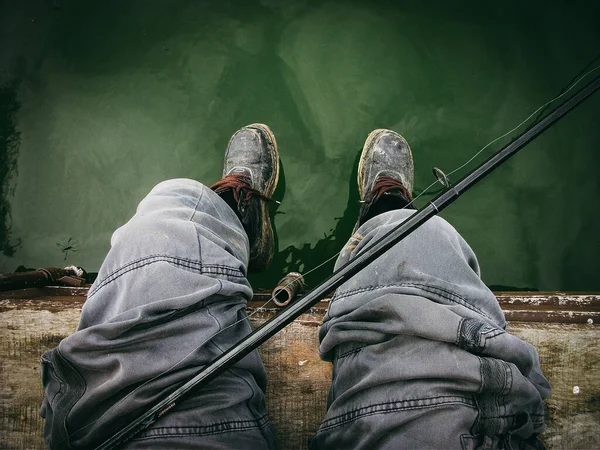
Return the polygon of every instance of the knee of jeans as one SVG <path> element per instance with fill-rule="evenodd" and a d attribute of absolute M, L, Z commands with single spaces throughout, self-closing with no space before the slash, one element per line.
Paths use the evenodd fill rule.
<path fill-rule="evenodd" d="M 165 192 L 180 191 L 190 191 L 199 193 L 209 188 L 203 184 L 196 180 L 189 179 L 185 178 L 178 178 L 176 179 L 170 179 L 163 181 L 159 183 L 151 190 L 149 195 L 158 194 L 164 194 Z"/>

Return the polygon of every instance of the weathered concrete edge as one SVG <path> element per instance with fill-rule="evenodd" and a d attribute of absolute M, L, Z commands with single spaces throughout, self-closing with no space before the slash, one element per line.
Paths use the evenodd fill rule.
<path fill-rule="evenodd" d="M 582 292 L 494 292 L 508 322 L 566 323 L 595 325 L 600 323 L 600 293 Z M 69 287 L 47 287 L 18 290 L 0 293 L 0 312 L 17 309 L 57 311 L 74 308 L 81 308 L 86 298 L 88 291 L 88 287 L 73 288 Z M 267 303 L 271 294 L 267 291 L 257 291 L 248 306 L 249 314 L 273 313 L 280 309 L 272 303 Z M 300 320 L 312 324 L 318 324 L 327 308 L 328 300 L 326 299 L 313 306 Z"/>

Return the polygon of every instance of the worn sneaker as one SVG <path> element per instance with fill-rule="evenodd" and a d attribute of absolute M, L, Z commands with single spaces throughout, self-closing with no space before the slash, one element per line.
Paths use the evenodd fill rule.
<path fill-rule="evenodd" d="M 255 272 L 266 269 L 272 260 L 274 251 L 274 235 L 269 213 L 268 202 L 273 201 L 272 196 L 277 185 L 279 172 L 279 158 L 275 136 L 267 125 L 261 124 L 252 124 L 239 129 L 230 140 L 225 155 L 223 178 L 210 187 L 227 202 L 237 214 L 249 238 L 250 248 L 249 270 Z"/>
<path fill-rule="evenodd" d="M 361 204 L 359 216 L 355 229 L 374 216 L 386 211 L 405 207 L 411 203 L 414 177 L 414 167 L 411 149 L 405 139 L 394 131 L 383 129 L 377 129 L 370 133 L 365 142 L 359 163 L 358 172 L 358 186 Z"/>

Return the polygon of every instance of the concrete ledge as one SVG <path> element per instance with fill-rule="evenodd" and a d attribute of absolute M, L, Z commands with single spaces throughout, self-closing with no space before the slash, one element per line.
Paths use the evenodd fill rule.
<path fill-rule="evenodd" d="M 549 449 L 600 448 L 600 295 L 588 293 L 495 293 L 509 321 L 508 331 L 537 346 L 542 366 L 553 387 L 553 395 L 547 402 L 549 417 L 543 440 Z M 87 292 L 85 288 L 45 288 L 0 293 L 0 399 L 0 449 L 42 449 L 43 422 L 39 416 L 39 407 L 42 394 L 39 370 L 39 355 L 58 344 L 62 338 L 75 331 Z M 261 347 L 260 351 L 268 373 L 267 406 L 273 423 L 278 433 L 281 449 L 305 449 L 324 416 L 332 366 L 318 358 L 318 329 L 328 302 L 321 302 Z M 252 325 L 259 326 L 279 311 L 271 304 L 263 308 L 269 293 L 257 293 L 248 308 Z"/>

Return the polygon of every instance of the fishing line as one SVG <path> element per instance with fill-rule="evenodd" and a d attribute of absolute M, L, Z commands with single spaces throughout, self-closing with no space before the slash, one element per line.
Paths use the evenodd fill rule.
<path fill-rule="evenodd" d="M 233 323 L 222 329 L 216 334 L 210 339 L 212 339 L 222 332 L 248 319 L 257 313 L 262 312 L 267 305 L 274 300 L 275 296 L 276 295 L 272 295 L 265 303 L 257 308 L 250 314 L 246 317 L 239 320 Z M 288 287 L 296 281 L 317 270 L 325 265 L 331 261 L 339 255 L 342 252 L 340 251 L 335 254 L 324 261 L 315 267 L 293 279 L 283 286 L 281 287 L 284 288 Z"/>
<path fill-rule="evenodd" d="M 411 205 L 419 198 L 423 195 L 427 193 L 429 189 L 439 182 L 437 180 L 433 182 L 427 187 L 418 195 L 410 201 L 407 205 L 400 209 L 405 209 L 409 207 Z"/>
<path fill-rule="evenodd" d="M 550 100 L 542 105 L 538 108 L 525 119 L 511 130 L 491 141 L 483 147 L 473 156 L 461 166 L 446 174 L 446 176 L 452 175 L 458 171 L 462 169 L 468 165 L 475 159 L 486 149 L 491 145 L 503 138 L 514 132 L 540 111 L 544 108 L 557 100 L 561 98 L 569 92 L 582 80 L 591 73 L 600 68 L 600 66 L 597 66 L 584 74 L 576 81 L 566 90 L 561 94 Z"/>
<path fill-rule="evenodd" d="M 443 173 L 440 169 L 434 168 L 434 174 L 436 169 L 447 179 L 452 175 L 461 170 L 470 164 L 484 151 L 493 144 L 511 134 L 522 126 L 534 116 L 549 105 L 564 96 L 569 92 L 581 81 L 590 74 L 600 68 L 600 66 L 596 66 L 574 81 L 565 91 L 542 105 L 516 126 L 510 130 L 489 142 L 478 151 L 468 160 L 465 163 L 446 174 Z M 426 188 L 417 196 L 401 209 L 406 208 L 413 204 L 417 199 L 426 194 L 427 194 L 430 189 L 439 182 L 441 182 L 438 178 Z"/>
<path fill-rule="evenodd" d="M 265 307 L 276 297 L 273 295 L 262 305 L 255 309 L 252 313 L 221 329 L 204 343 L 199 345 L 193 349 L 179 361 L 161 373 L 143 383 L 116 403 L 99 418 L 77 430 L 73 433 L 76 433 L 92 425 L 131 396 L 138 392 L 142 388 L 153 381 L 173 370 L 182 363 L 204 345 L 228 329 L 237 325 L 249 319 L 259 312 L 263 312 Z M 494 139 L 485 145 L 463 164 L 445 175 L 447 177 L 452 175 L 461 170 L 470 164 L 483 152 L 489 147 L 498 141 L 511 134 L 522 126 L 540 111 L 552 103 L 561 98 L 571 91 L 577 84 L 590 74 L 600 68 L 600 65 L 588 71 L 574 82 L 561 94 L 548 101 L 539 107 L 526 118 L 513 128 L 505 133 Z M 297 280 L 317 270 L 339 256 L 341 250 L 315 267 L 288 282 L 284 287 L 288 287 Z M 440 181 L 436 179 L 405 206 L 400 209 L 406 209 L 419 199 L 423 195 L 427 194 L 430 189 Z"/>

